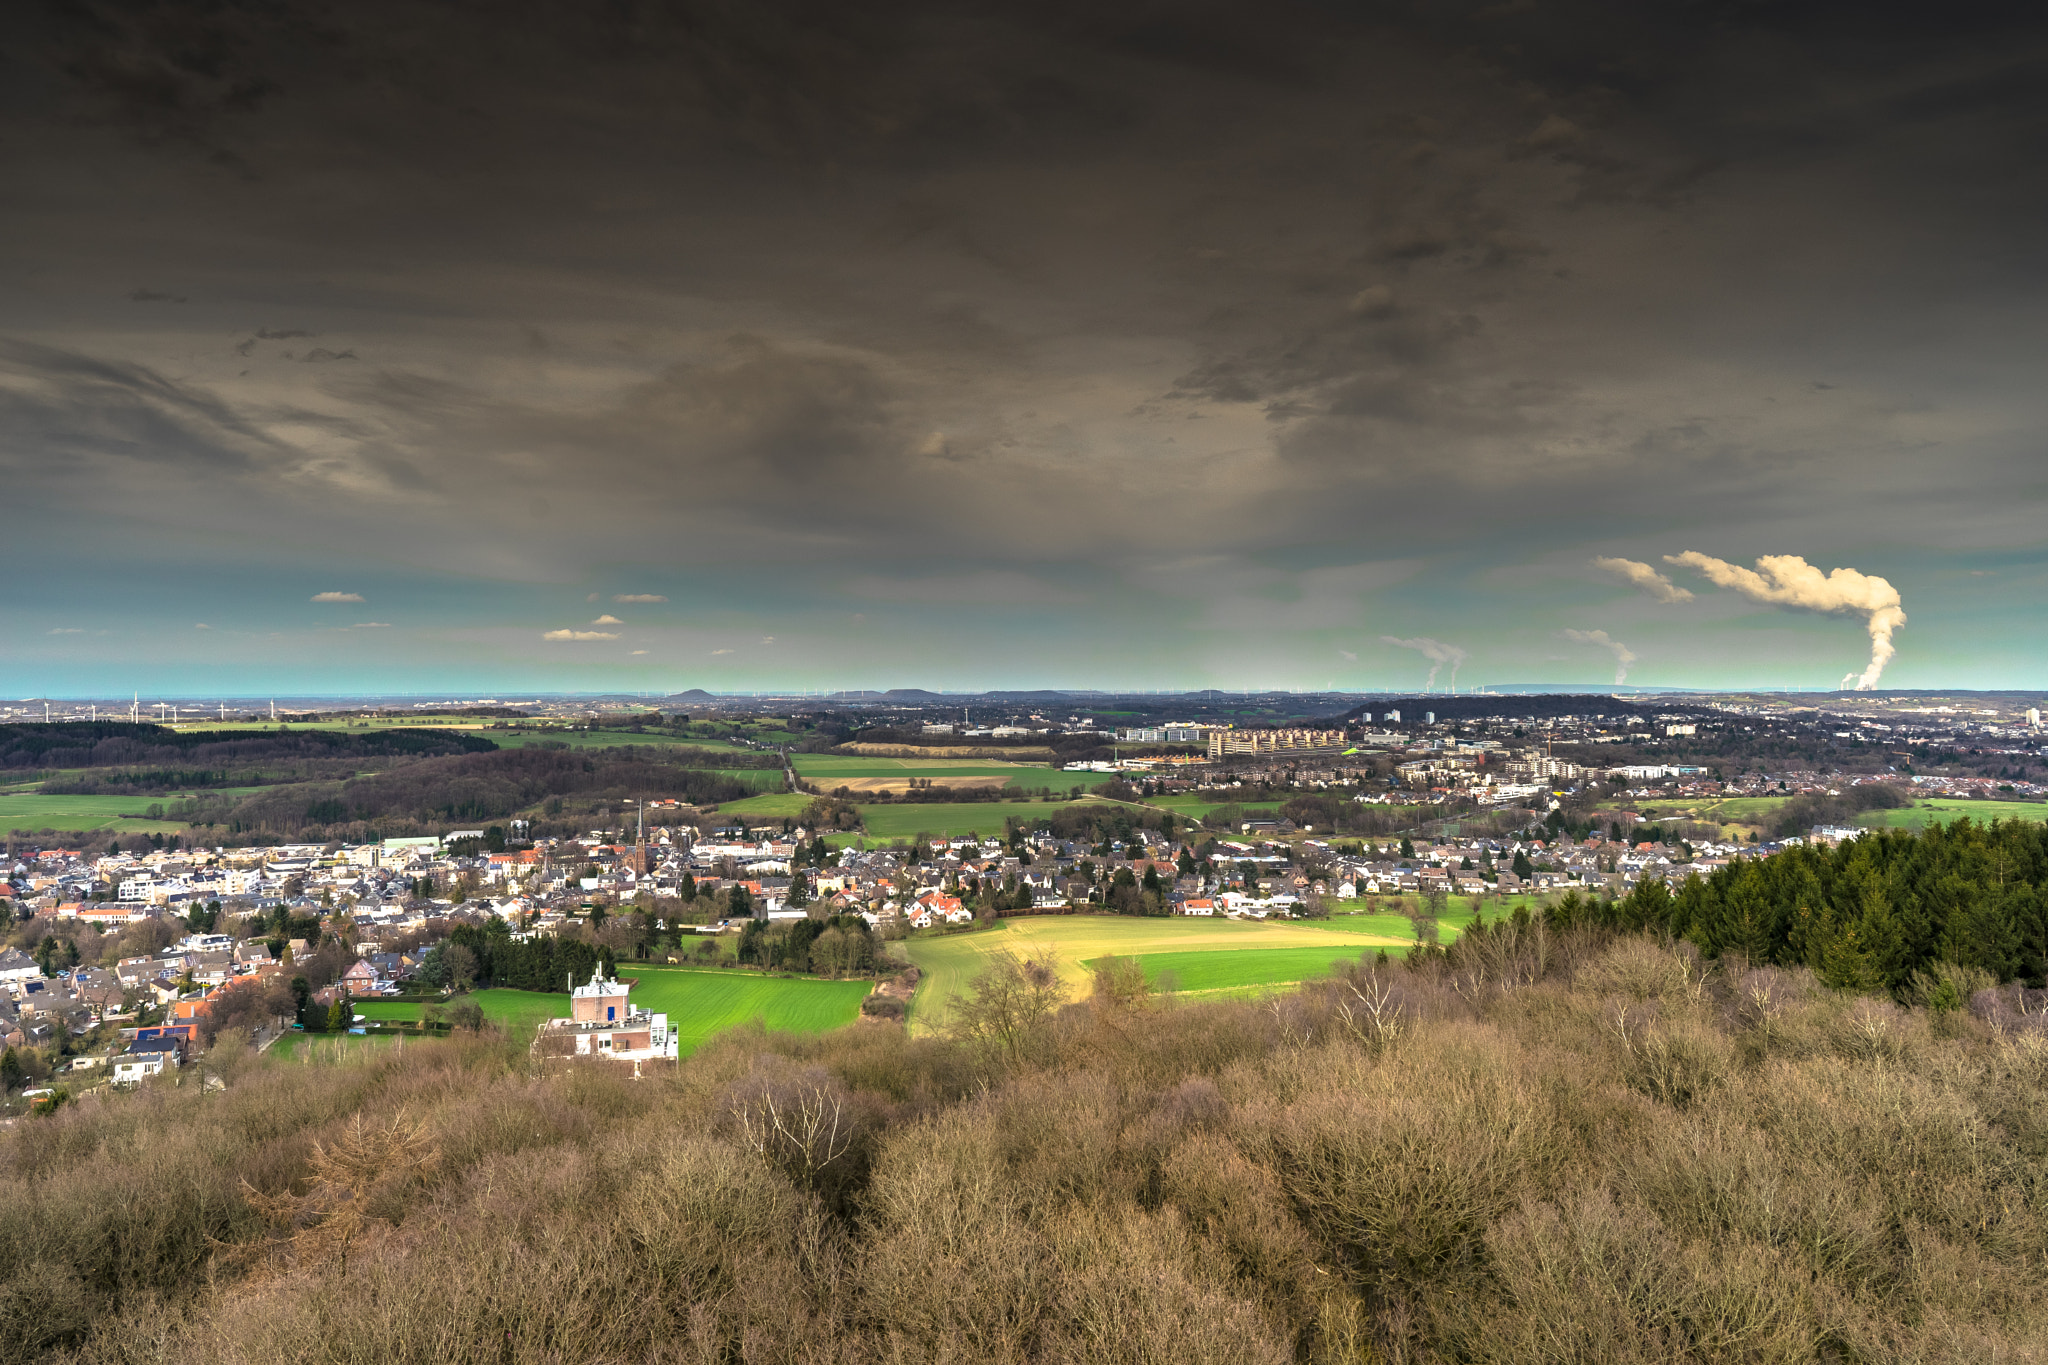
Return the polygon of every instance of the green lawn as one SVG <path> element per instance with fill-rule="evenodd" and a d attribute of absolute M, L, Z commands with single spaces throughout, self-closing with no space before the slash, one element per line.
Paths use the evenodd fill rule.
<path fill-rule="evenodd" d="M 1946 824 L 1965 816 L 1978 823 L 2000 820 L 2048 821 L 2048 804 L 2032 802 L 1936 797 L 1917 802 L 1913 807 L 1865 812 L 1857 817 L 1857 824 L 1877 828 L 1925 829 L 1929 824 Z"/>
<path fill-rule="evenodd" d="M 354 1012 L 359 1019 L 370 1021 L 414 1021 L 422 1019 L 425 1006 L 421 1003 L 385 1001 L 355 1001 Z"/>
<path fill-rule="evenodd" d="M 633 965 L 622 970 L 623 977 L 638 978 L 631 995 L 631 1004 L 667 1014 L 680 1037 L 684 1056 L 714 1034 L 759 1017 L 771 1031 L 817 1033 L 852 1022 L 871 987 L 871 982 L 771 978 L 747 972 Z M 473 995 L 488 1017 L 516 1036 L 529 1036 L 543 1019 L 569 1016 L 570 996 L 490 988 Z"/>
<path fill-rule="evenodd" d="M 570 1010 L 570 998 L 567 994 L 531 992 L 502 988 L 491 988 L 474 992 L 468 997 L 481 1007 L 487 1019 L 518 1036 L 530 1036 L 541 1020 L 568 1017 Z"/>

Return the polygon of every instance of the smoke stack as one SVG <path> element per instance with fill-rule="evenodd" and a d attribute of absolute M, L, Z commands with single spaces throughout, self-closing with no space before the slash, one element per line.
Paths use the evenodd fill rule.
<path fill-rule="evenodd" d="M 1899 593 L 1886 579 L 1864 574 L 1851 568 L 1837 568 L 1825 574 L 1798 556 L 1761 556 L 1754 571 L 1693 551 L 1665 557 L 1666 563 L 1695 569 L 1717 585 L 1728 588 L 1753 601 L 1829 615 L 1862 615 L 1871 643 L 1870 661 L 1862 673 L 1844 675 L 1840 687 L 1863 691 L 1872 690 L 1896 652 L 1892 635 L 1907 622 Z"/>
<path fill-rule="evenodd" d="M 1419 651 L 1432 663 L 1423 688 L 1425 694 L 1430 690 L 1440 670 L 1447 664 L 1451 667 L 1451 685 L 1454 692 L 1456 672 L 1468 655 L 1463 649 L 1428 637 L 1402 638 L 1382 635 L 1381 641 L 1398 647 Z"/>
<path fill-rule="evenodd" d="M 1604 630 L 1586 631 L 1567 629 L 1560 633 L 1566 638 L 1576 643 L 1593 645 L 1610 650 L 1614 655 L 1616 666 L 1614 682 L 1617 687 L 1625 681 L 1628 668 L 1637 660 L 1637 656 L 1624 644 L 1611 638 Z"/>

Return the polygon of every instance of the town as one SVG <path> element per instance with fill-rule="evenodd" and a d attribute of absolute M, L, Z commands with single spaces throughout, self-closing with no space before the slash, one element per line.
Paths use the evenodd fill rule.
<path fill-rule="evenodd" d="M 559 796 L 498 810 L 488 823 L 376 838 L 267 841 L 257 829 L 211 844 L 221 824 L 52 844 L 17 828 L 0 869 L 14 925 L 0 964 L 7 1083 L 32 1103 L 56 1083 L 129 1085 L 190 1063 L 228 1030 L 262 1048 L 295 1034 L 376 1035 L 375 1001 L 449 1003 L 480 982 L 479 937 L 545 947 L 558 990 L 621 963 L 696 964 L 882 982 L 909 968 L 914 941 L 1007 917 L 1087 914 L 1257 922 L 1393 916 L 1417 945 L 1437 942 L 1440 919 L 1542 907 L 1569 893 L 1612 900 L 1802 845 L 1831 845 L 1940 801 L 2041 801 L 2039 713 L 1921 706 L 1880 720 L 1814 708 L 1571 697 L 1507 700 L 1471 694 L 1360 704 L 1329 722 L 1240 723 L 1199 716 L 1120 723 L 1038 707 L 974 721 L 900 703 L 852 728 L 835 711 L 782 711 L 765 741 L 761 707 L 580 714 L 567 722 L 629 754 L 654 725 L 752 756 L 785 792 L 702 804 L 650 791 L 592 803 L 593 828 L 566 833 Z M 516 712 L 466 720 L 483 737 L 537 718 Z M 225 741 L 240 731 L 199 731 L 185 738 Z"/>

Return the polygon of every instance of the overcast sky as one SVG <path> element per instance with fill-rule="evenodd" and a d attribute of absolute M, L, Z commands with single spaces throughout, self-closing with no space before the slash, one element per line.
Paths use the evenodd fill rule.
<path fill-rule="evenodd" d="M 1664 556 L 1790 557 L 1886 579 L 1906 615 L 1880 686 L 2041 686 L 2046 661 L 2048 85 L 2041 6 L 1742 3 L 1072 4 L 264 3 L 71 4 L 32 9 L 0 53 L 0 632 L 0 687 L 14 694 L 565 688 L 1420 686 L 1440 641 L 1465 684 L 1535 681 L 1826 687 L 1868 665 L 1866 620 L 1746 596 Z M 1601 557 L 1647 564 L 1676 590 L 1592 566 Z"/>

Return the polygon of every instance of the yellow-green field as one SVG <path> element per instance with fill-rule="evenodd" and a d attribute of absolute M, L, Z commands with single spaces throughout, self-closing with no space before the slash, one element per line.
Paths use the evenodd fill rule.
<path fill-rule="evenodd" d="M 1090 915 L 1031 917 L 1000 921 L 992 928 L 974 933 L 910 939 L 904 947 L 923 974 L 913 1006 L 913 1027 L 926 1032 L 943 1027 L 950 1017 L 952 998 L 964 994 L 990 954 L 1005 949 L 1027 958 L 1049 951 L 1074 999 L 1088 994 L 1091 973 L 1085 962 L 1110 955 L 1129 956 L 1207 952 L 1256 955 L 1266 950 L 1313 950 L 1308 956 L 1325 971 L 1330 961 L 1380 947 L 1403 950 L 1414 941 L 1412 932 L 1401 938 L 1371 932 L 1343 933 L 1308 922 L 1241 922 L 1227 919 L 1147 918 Z"/>
<path fill-rule="evenodd" d="M 950 1000 L 965 991 L 990 954 L 1006 949 L 1027 958 L 1049 948 L 1073 999 L 1090 990 L 1090 962 L 1109 955 L 1138 957 L 1150 976 L 1183 993 L 1242 993 L 1327 975 L 1334 961 L 1356 959 L 1384 948 L 1393 956 L 1404 955 L 1416 942 L 1413 924 L 1400 914 L 1336 914 L 1328 919 L 1266 922 L 1179 917 L 1144 918 L 1107 915 L 1033 916 L 999 921 L 993 928 L 972 933 L 911 938 L 903 947 L 924 974 L 912 1007 L 912 1027 L 920 1032 L 942 1028 L 951 1015 Z M 1439 943 L 1448 944 L 1478 916 L 1471 898 L 1452 896 L 1439 920 Z M 1524 896 L 1487 902 L 1483 912 L 1488 923 L 1534 901 Z"/>

